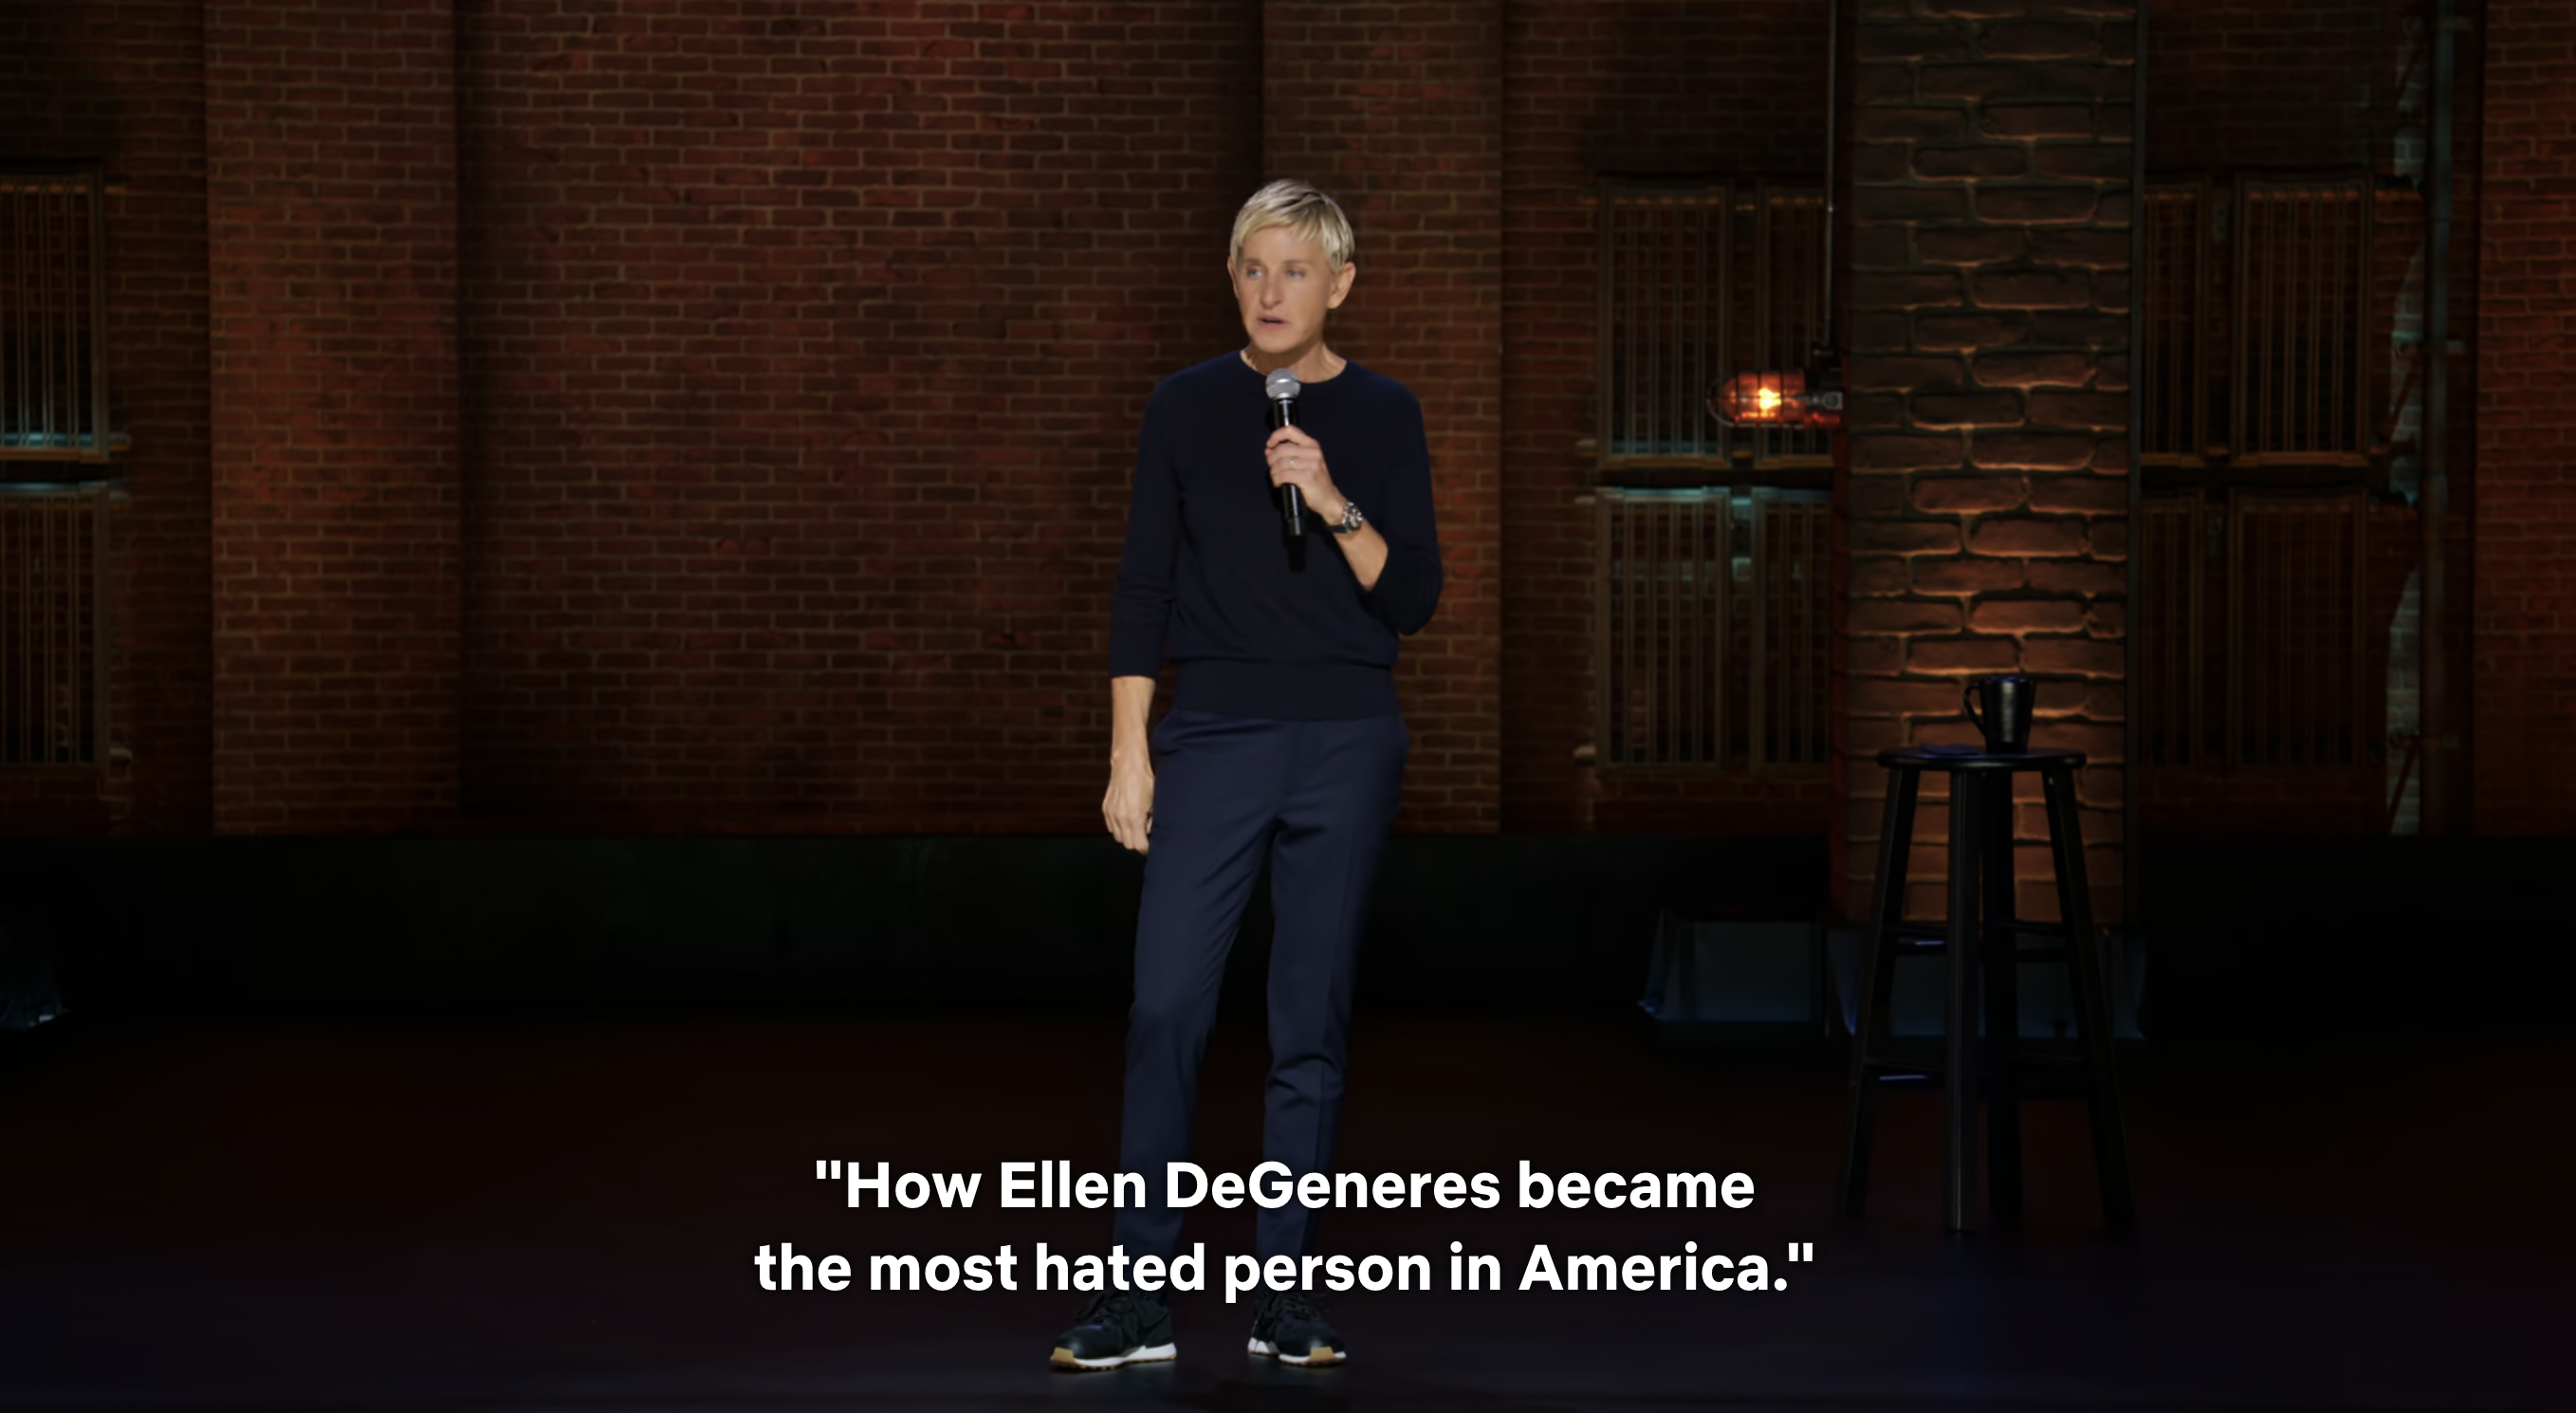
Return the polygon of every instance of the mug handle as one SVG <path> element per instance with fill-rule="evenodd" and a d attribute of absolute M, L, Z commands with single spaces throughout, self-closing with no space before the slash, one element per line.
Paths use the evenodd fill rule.
<path fill-rule="evenodd" d="M 1966 714 L 1982 733 L 1986 733 L 1986 725 L 1978 709 L 1976 698 L 1976 684 L 1971 683 L 1963 687 L 1963 707 Z"/>

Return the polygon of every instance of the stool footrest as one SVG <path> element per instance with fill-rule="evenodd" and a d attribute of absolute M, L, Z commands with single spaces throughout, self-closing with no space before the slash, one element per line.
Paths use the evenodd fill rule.
<path fill-rule="evenodd" d="M 2090 1083 L 2079 1081 L 2043 1082 L 2036 1083 L 2016 1077 L 2009 1096 L 2017 1100 L 2083 1099 L 2092 1097 L 2094 1091 Z M 1904 1072 L 1878 1076 L 1879 1084 L 1897 1086 L 1918 1085 L 1928 1088 L 1937 1087 L 1944 1077 L 1938 1072 L 1919 1073 Z M 1992 1080 L 1980 1074 L 1980 1083 L 1991 1086 Z"/>
<path fill-rule="evenodd" d="M 1947 1062 L 1940 1050 L 1907 1048 L 1894 1050 L 1872 1050 L 1863 1057 L 1863 1065 L 1872 1067 L 1939 1068 Z M 2038 1068 L 2083 1068 L 2086 1062 L 2080 1053 L 2071 1054 L 2016 1046 L 2013 1058 L 2014 1065 Z"/>
<path fill-rule="evenodd" d="M 2053 1055 L 2014 1061 L 2008 1094 L 2014 1099 L 2092 1099 L 2092 1075 L 2079 1063 L 2064 1063 Z M 1908 1058 L 1875 1058 L 1865 1061 L 1869 1077 L 1881 1084 L 1939 1084 L 1951 1069 L 1939 1060 L 1912 1060 Z M 1992 1070 L 1980 1063 L 1973 1067 L 1978 1085 L 1992 1100 L 2000 1088 Z"/>
<path fill-rule="evenodd" d="M 2038 1052 L 2020 1052 L 2016 1054 L 2011 1092 L 2015 1097 L 2040 1099 L 2088 1097 L 2093 1091 L 2092 1077 L 2081 1057 Z M 1946 1060 L 1938 1055 L 1902 1054 L 1870 1054 L 1862 1062 L 1866 1077 L 1886 1084 L 1937 1083 L 1947 1074 Z M 1993 1086 L 1996 1077 L 1981 1056 L 1972 1068 L 1982 1085 Z"/>
<path fill-rule="evenodd" d="M 2017 938 L 2037 938 L 2047 940 L 2051 945 L 2039 948 L 2014 947 L 2015 956 L 2024 961 L 2053 961 L 2066 959 L 2067 930 L 2059 925 L 2016 922 L 2001 925 L 2005 932 Z M 1889 930 L 1889 940 L 1917 954 L 1946 952 L 1947 936 L 1945 928 L 1918 924 L 1903 924 Z"/>

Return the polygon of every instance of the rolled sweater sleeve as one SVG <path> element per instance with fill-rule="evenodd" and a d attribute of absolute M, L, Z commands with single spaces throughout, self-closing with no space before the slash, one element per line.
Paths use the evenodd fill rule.
<path fill-rule="evenodd" d="M 1444 577 L 1438 542 L 1431 482 L 1429 453 L 1418 402 L 1405 398 L 1404 450 L 1387 479 L 1382 506 L 1363 506 L 1363 511 L 1389 544 L 1389 556 L 1373 588 L 1363 592 L 1363 600 L 1371 614 L 1399 635 L 1415 635 L 1431 620 L 1442 590 Z"/>
<path fill-rule="evenodd" d="M 1142 423 L 1123 552 L 1112 599 L 1109 668 L 1111 677 L 1158 675 L 1164 656 L 1181 535 L 1180 500 L 1170 415 L 1165 399 L 1159 392 L 1149 404 Z"/>

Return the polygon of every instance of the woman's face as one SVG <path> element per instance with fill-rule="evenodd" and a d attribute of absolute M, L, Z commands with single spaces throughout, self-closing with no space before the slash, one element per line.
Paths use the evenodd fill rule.
<path fill-rule="evenodd" d="M 1333 272 L 1319 243 L 1301 238 L 1287 226 L 1270 226 L 1252 233 L 1228 268 L 1244 325 L 1253 346 L 1270 356 L 1292 360 L 1322 341 L 1327 312 L 1343 303 L 1355 275 L 1355 264 Z"/>

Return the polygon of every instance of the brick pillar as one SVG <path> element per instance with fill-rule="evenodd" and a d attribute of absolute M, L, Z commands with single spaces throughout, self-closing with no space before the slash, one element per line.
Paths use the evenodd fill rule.
<path fill-rule="evenodd" d="M 455 111 L 452 10 L 447 0 L 397 0 L 357 7 L 306 0 L 210 6 L 205 21 L 213 442 L 214 827 L 221 832 L 337 832 L 404 828 L 453 812 L 459 665 Z"/>
<path fill-rule="evenodd" d="M 2479 835 L 2568 834 L 2576 830 L 2576 575 L 2576 484 L 2568 474 L 2568 448 L 2576 442 L 2576 403 L 2567 390 L 2576 369 L 2576 282 L 2569 274 L 2576 247 L 2567 234 L 2576 213 L 2576 101 L 2567 77 L 2576 59 L 2576 13 L 2550 0 L 2494 0 L 2486 7 L 2479 285 L 2476 294 L 2475 570 L 2453 574 L 2453 593 L 2472 592 L 2475 612 L 2471 678 L 2478 689 L 2474 719 L 2451 729 L 2474 730 L 2473 825 Z"/>
<path fill-rule="evenodd" d="M 1963 679 L 2017 669 L 2041 679 L 2035 742 L 2089 753 L 2079 792 L 2097 919 L 2121 918 L 2129 264 L 2134 9 L 2114 0 L 1865 0 L 1857 26 L 1846 201 L 1851 223 L 1848 372 L 1854 401 L 1844 490 L 1846 615 L 1840 909 L 1865 916 L 1886 785 L 1874 754 L 1887 746 L 1977 739 L 1959 706 Z M 2017 815 L 2019 903 L 2026 917 L 2056 916 L 2035 776 L 2024 778 Z M 1917 825 L 1912 913 L 1938 916 L 1947 843 L 1944 812 L 1926 807 Z"/>
<path fill-rule="evenodd" d="M 1447 582 L 1438 615 L 1426 633 L 1405 642 L 1399 680 L 1414 744 L 1399 829 L 1471 833 L 1500 827 L 1500 551 L 1502 19 L 1498 6 L 1459 0 L 1354 7 L 1315 0 L 1267 0 L 1264 12 L 1264 165 L 1267 176 L 1312 180 L 1342 201 L 1359 232 L 1358 281 L 1330 336 L 1335 349 L 1409 385 L 1422 402 L 1429 437 Z"/>

